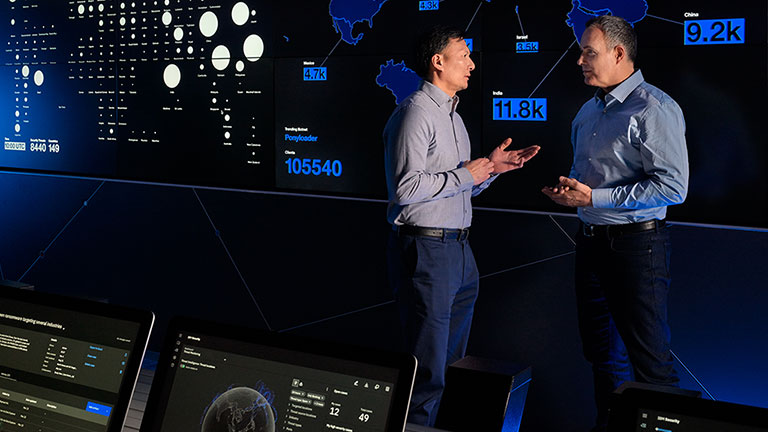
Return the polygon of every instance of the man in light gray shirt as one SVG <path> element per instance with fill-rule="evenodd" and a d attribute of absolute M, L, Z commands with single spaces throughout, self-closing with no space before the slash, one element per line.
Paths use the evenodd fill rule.
<path fill-rule="evenodd" d="M 471 147 L 467 131 L 456 109 L 459 99 L 455 92 L 466 89 L 474 66 L 461 29 L 437 27 L 422 36 L 417 45 L 416 72 L 424 79 L 419 88 L 395 109 L 384 130 L 386 176 L 389 200 L 387 216 L 393 228 L 388 244 L 388 266 L 389 280 L 398 303 L 404 334 L 405 349 L 414 354 L 419 362 L 408 419 L 412 423 L 431 426 L 434 422 L 443 388 L 445 367 L 464 356 L 479 282 L 478 272 L 467 238 L 472 216 L 471 197 L 481 192 L 500 174 L 521 167 L 539 151 L 538 145 L 519 150 L 507 150 L 512 141 L 508 137 L 486 158 L 470 160 Z"/>

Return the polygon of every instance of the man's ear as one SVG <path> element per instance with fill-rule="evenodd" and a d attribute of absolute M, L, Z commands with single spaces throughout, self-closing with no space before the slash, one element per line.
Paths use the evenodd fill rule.
<path fill-rule="evenodd" d="M 625 48 L 621 45 L 617 45 L 614 49 L 614 53 L 616 60 L 617 65 L 620 62 L 625 59 L 627 54 Z"/>
<path fill-rule="evenodd" d="M 432 66 L 433 66 L 436 71 L 442 71 L 443 69 L 442 59 L 442 55 L 438 53 L 439 54 L 434 54 L 431 59 Z"/>

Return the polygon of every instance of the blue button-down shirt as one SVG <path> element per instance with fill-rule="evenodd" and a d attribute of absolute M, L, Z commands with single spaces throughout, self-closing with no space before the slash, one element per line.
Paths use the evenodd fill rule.
<path fill-rule="evenodd" d="M 590 224 L 622 224 L 666 218 L 666 206 L 682 203 L 687 195 L 689 170 L 685 137 L 685 123 L 681 109 L 672 98 L 657 88 L 645 82 L 641 72 L 638 70 L 602 99 L 603 91 L 598 90 L 594 98 L 586 102 L 573 120 L 571 138 L 574 150 L 574 160 L 570 176 L 593 188 L 592 195 L 593 207 L 579 207 L 578 213 L 581 220 Z"/>
<path fill-rule="evenodd" d="M 460 116 L 455 110 L 459 100 L 457 96 L 451 97 L 430 82 L 423 81 L 418 89 L 399 104 L 391 116 L 383 132 L 385 147 L 385 167 L 389 201 L 387 219 L 394 225 L 409 225 L 457 229 L 469 227 L 472 219 L 471 198 L 489 185 L 495 176 L 478 186 L 474 186 L 474 180 L 468 169 L 461 167 L 462 162 L 470 159 L 471 147 L 468 133 Z"/>

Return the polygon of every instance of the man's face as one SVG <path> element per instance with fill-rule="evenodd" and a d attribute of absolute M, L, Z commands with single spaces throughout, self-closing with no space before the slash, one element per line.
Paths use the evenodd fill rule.
<path fill-rule="evenodd" d="M 615 86 L 621 82 L 616 79 L 618 67 L 615 54 L 616 48 L 610 49 L 607 43 L 604 32 L 594 27 L 588 27 L 584 32 L 581 39 L 581 54 L 577 62 L 582 69 L 584 77 L 584 82 L 588 85 L 598 87 L 606 90 Z"/>
<path fill-rule="evenodd" d="M 464 39 L 453 38 L 440 55 L 442 68 L 440 75 L 440 80 L 445 84 L 446 90 L 453 94 L 458 91 L 468 88 L 468 83 L 471 72 L 476 67 L 470 56 L 470 52 Z"/>

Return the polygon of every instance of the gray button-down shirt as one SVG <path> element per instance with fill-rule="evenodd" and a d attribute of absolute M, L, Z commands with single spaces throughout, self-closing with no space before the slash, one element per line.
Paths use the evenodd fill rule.
<path fill-rule="evenodd" d="M 662 91 L 644 81 L 642 73 L 638 70 L 603 98 L 599 89 L 594 98 L 586 102 L 573 120 L 571 138 L 574 150 L 574 160 L 570 176 L 593 188 L 592 195 L 593 207 L 580 207 L 578 211 L 580 219 L 589 224 L 623 224 L 665 218 L 666 206 L 683 202 L 687 194 L 689 171 L 685 135 L 685 123 L 681 109 L 675 101 Z"/>
<path fill-rule="evenodd" d="M 385 145 L 385 165 L 389 202 L 387 214 L 388 221 L 394 225 L 408 225 L 445 228 L 465 228 L 470 226 L 472 217 L 471 196 L 475 195 L 488 186 L 495 176 L 475 187 L 471 173 L 460 165 L 470 159 L 471 147 L 468 134 L 460 116 L 455 110 L 458 103 L 458 96 L 451 97 L 429 82 L 423 81 L 418 89 L 399 104 L 391 116 L 384 130 L 383 137 Z"/>

